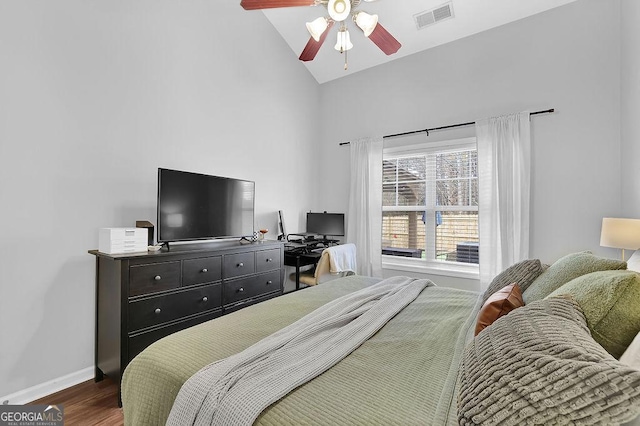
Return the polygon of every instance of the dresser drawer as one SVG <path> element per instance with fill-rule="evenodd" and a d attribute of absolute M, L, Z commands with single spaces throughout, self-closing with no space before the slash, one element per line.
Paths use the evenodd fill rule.
<path fill-rule="evenodd" d="M 157 325 L 183 317 L 218 308 L 221 306 L 221 285 L 220 283 L 153 297 L 128 303 L 128 317 L 129 321 L 128 331 L 133 331 L 148 327 Z"/>
<path fill-rule="evenodd" d="M 182 285 L 185 286 L 207 283 L 221 280 L 222 276 L 221 265 L 221 256 L 217 256 L 213 257 L 184 260 L 183 263 L 183 276 Z"/>
<path fill-rule="evenodd" d="M 180 286 L 181 267 L 179 260 L 174 262 L 166 262 L 135 266 L 131 266 L 129 272 L 129 297 L 140 295 L 148 294 L 171 289 L 176 288 Z"/>
<path fill-rule="evenodd" d="M 270 250 L 265 250 L 256 252 L 256 272 L 263 272 L 272 270 L 279 269 L 281 264 L 280 260 L 281 254 L 280 249 L 272 249 Z"/>
<path fill-rule="evenodd" d="M 232 304 L 245 299 L 280 290 L 280 270 L 276 270 L 271 272 L 238 280 L 228 281 L 224 283 L 223 297 L 224 301 L 224 305 Z"/>
<path fill-rule="evenodd" d="M 182 330 L 221 316 L 223 310 L 219 309 L 202 315 L 156 329 L 139 333 L 128 338 L 128 361 L 130 361 L 144 349 L 152 343 L 175 332 Z"/>
<path fill-rule="evenodd" d="M 279 295 L 276 294 L 271 293 L 266 295 L 259 296 L 249 299 L 244 300 L 231 305 L 227 305 L 224 309 L 224 313 L 225 315 L 255 304 L 268 300 Z"/>
<path fill-rule="evenodd" d="M 255 252 L 249 252 L 247 253 L 242 253 L 227 255 L 224 258 L 224 278 L 231 278 L 251 274 L 255 272 Z"/>

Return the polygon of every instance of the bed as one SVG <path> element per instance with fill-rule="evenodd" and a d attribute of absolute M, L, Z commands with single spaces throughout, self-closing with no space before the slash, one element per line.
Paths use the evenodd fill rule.
<path fill-rule="evenodd" d="M 478 314 L 486 300 L 486 294 L 429 285 L 407 306 L 374 335 L 344 359 L 314 379 L 298 387 L 263 411 L 254 422 L 259 425 L 348 424 L 450 425 L 475 423 L 459 411 L 459 404 L 477 404 L 474 388 L 487 392 L 476 380 L 482 380 L 483 385 L 490 380 L 480 377 L 483 373 L 469 369 L 466 376 L 461 374 L 461 366 L 494 344 L 501 327 L 489 327 L 492 331 L 479 333 L 486 341 L 476 342 L 474 331 Z M 350 276 L 275 298 L 171 335 L 156 342 L 131 361 L 124 374 L 122 384 L 123 411 L 126 425 L 164 425 L 184 383 L 206 365 L 237 353 L 333 300 L 372 286 L 381 281 L 371 277 Z M 625 369 L 611 356 L 596 349 L 587 349 L 598 354 L 596 363 L 607 371 L 598 371 L 599 375 L 613 373 L 616 389 L 625 388 L 614 413 L 600 418 L 602 424 L 619 423 L 619 419 L 628 420 L 640 412 L 640 399 L 640 371 Z M 580 333 L 585 327 L 576 301 L 564 301 L 560 298 L 553 302 L 578 313 L 567 319 L 569 325 L 562 328 L 569 333 Z M 593 406 L 595 396 L 584 390 L 583 400 Z M 537 308 L 546 319 L 550 306 Z M 511 317 L 515 320 L 518 316 L 510 314 L 495 323 Z M 530 315 L 520 315 L 521 320 L 528 321 Z M 513 333 L 506 325 L 502 333 Z M 590 338 L 585 338 L 585 345 L 590 347 Z M 469 352 L 469 347 L 474 345 L 479 349 Z M 503 387 L 497 380 L 492 386 Z M 587 419 L 583 424 L 598 423 Z M 529 350 L 525 341 L 523 353 Z M 595 362 L 589 353 L 588 362 Z M 514 369 L 512 375 L 523 370 Z"/>

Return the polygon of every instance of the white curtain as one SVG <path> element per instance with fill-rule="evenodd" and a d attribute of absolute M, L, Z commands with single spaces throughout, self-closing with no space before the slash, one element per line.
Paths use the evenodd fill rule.
<path fill-rule="evenodd" d="M 476 129 L 478 156 L 479 198 L 479 228 L 480 282 L 482 289 L 486 288 L 494 277 L 503 270 L 516 262 L 527 259 L 529 255 L 530 170 L 530 112 L 523 112 L 504 116 L 485 119 L 476 121 Z"/>
<path fill-rule="evenodd" d="M 356 244 L 357 252 L 357 274 L 378 277 L 382 277 L 381 243 L 382 223 L 382 187 L 383 137 L 365 138 L 350 142 L 350 186 L 347 228 L 347 242 Z"/>

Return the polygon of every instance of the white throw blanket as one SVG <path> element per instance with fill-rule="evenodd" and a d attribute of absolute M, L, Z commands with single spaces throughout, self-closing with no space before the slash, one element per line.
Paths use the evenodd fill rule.
<path fill-rule="evenodd" d="M 193 376 L 183 385 L 174 403 L 167 424 L 172 426 L 195 425 L 251 425 L 264 409 L 294 389 L 326 371 L 356 349 L 420 294 L 424 288 L 435 285 L 430 281 L 401 277 L 394 277 L 382 281 L 372 286 L 337 299 L 321 307 L 297 321 L 235 355 L 208 365 Z"/>
<path fill-rule="evenodd" d="M 329 247 L 325 250 L 329 253 L 330 271 L 333 274 L 337 274 L 345 272 L 351 272 L 356 273 L 356 246 L 351 243 Z"/>

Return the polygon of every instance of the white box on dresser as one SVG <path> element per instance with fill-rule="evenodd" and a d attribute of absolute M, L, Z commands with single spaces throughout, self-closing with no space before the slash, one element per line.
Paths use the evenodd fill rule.
<path fill-rule="evenodd" d="M 143 228 L 101 228 L 99 231 L 99 244 L 98 251 L 109 254 L 141 252 L 147 251 L 148 233 L 147 229 Z"/>

